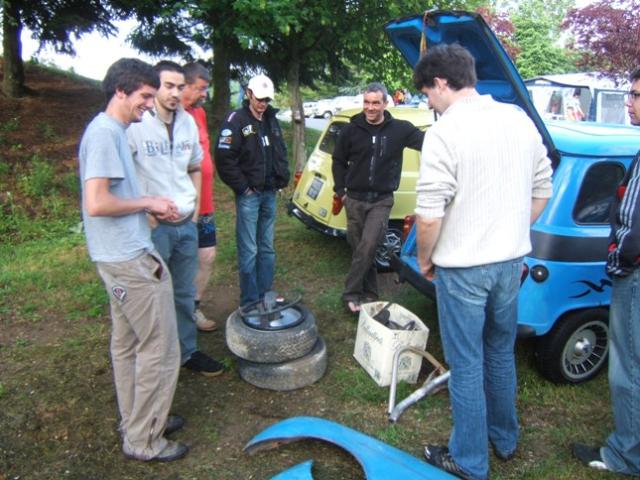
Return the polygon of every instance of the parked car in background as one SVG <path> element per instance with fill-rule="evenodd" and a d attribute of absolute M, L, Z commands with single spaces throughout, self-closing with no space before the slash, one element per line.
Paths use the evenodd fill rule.
<path fill-rule="evenodd" d="M 536 364 L 544 376 L 558 383 L 579 383 L 590 379 L 605 367 L 608 354 L 608 309 L 610 302 L 611 283 L 605 273 L 609 228 L 608 212 L 617 187 L 640 145 L 639 128 L 590 122 L 543 121 L 536 109 L 523 81 L 498 40 L 479 14 L 463 12 L 437 11 L 429 13 L 423 24 L 423 13 L 389 22 L 385 28 L 392 42 L 412 66 L 419 60 L 421 35 L 426 35 L 427 48 L 440 43 L 458 43 L 468 48 L 475 58 L 479 93 L 492 95 L 498 101 L 516 104 L 525 110 L 538 129 L 552 159 L 554 193 L 543 213 L 531 228 L 532 252 L 526 256 L 518 307 L 518 331 L 520 337 L 536 337 Z M 435 286 L 421 275 L 417 264 L 415 231 L 412 227 L 399 255 L 392 255 L 392 265 L 401 280 L 408 281 L 424 294 L 434 297 Z"/>
<path fill-rule="evenodd" d="M 349 110 L 356 108 L 362 108 L 363 102 L 363 97 L 361 94 L 356 96 L 338 96 L 333 99 L 333 104 L 334 114 L 338 112 Z"/>
<path fill-rule="evenodd" d="M 332 99 L 322 99 L 317 101 L 315 107 L 313 111 L 313 117 L 321 117 L 327 119 L 331 118 L 336 112 L 334 103 Z"/>
<path fill-rule="evenodd" d="M 297 218 L 309 228 L 334 237 L 346 237 L 346 215 L 341 203 L 334 200 L 332 167 L 332 154 L 338 137 L 342 129 L 350 120 L 352 116 L 362 111 L 361 105 L 360 108 L 339 112 L 332 118 L 319 139 L 305 166 L 288 207 L 289 213 Z M 419 152 L 405 148 L 403 156 L 403 166 L 400 184 L 395 194 L 394 205 L 391 211 L 388 229 L 383 243 L 379 248 L 376 263 L 381 270 L 389 267 L 389 252 L 393 251 L 399 254 L 401 246 L 402 228 L 406 216 L 412 215 L 415 207 L 415 188 L 419 166 Z M 394 117 L 406 120 L 423 130 L 433 123 L 434 116 L 432 110 L 391 107 L 389 111 Z"/>
<path fill-rule="evenodd" d="M 314 116 L 317 108 L 317 102 L 311 101 L 307 102 L 303 102 L 303 108 L 304 116 L 307 118 Z"/>

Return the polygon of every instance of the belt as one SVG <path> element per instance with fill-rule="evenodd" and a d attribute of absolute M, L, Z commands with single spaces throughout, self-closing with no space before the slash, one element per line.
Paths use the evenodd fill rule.
<path fill-rule="evenodd" d="M 193 215 L 192 211 L 190 214 L 179 220 L 175 222 L 171 222 L 162 220 L 158 220 L 158 223 L 163 225 L 170 226 L 180 226 L 185 224 L 192 220 Z"/>

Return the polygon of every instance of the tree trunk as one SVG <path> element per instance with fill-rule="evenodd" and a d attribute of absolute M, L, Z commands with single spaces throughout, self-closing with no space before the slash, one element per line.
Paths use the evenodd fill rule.
<path fill-rule="evenodd" d="M 290 104 L 292 115 L 292 152 L 295 168 L 295 172 L 301 172 L 306 162 L 305 147 L 305 119 L 300 92 L 300 84 L 299 80 L 300 68 L 300 55 L 298 46 L 299 42 L 293 41 L 291 45 L 291 57 L 287 70 L 287 82 Z"/>
<path fill-rule="evenodd" d="M 24 95 L 24 70 L 22 58 L 21 32 L 22 28 L 19 9 L 15 0 L 11 1 L 4 0 L 3 5 L 3 82 L 2 88 L 4 93 L 7 97 L 14 98 Z"/>
<path fill-rule="evenodd" d="M 217 133 L 222 123 L 230 109 L 230 62 L 224 39 L 213 38 L 214 61 L 212 75 L 213 92 L 210 129 Z"/>

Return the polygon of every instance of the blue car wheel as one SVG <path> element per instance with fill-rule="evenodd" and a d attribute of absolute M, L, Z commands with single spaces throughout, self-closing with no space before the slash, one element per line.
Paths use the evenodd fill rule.
<path fill-rule="evenodd" d="M 596 376 L 606 364 L 608 355 L 608 310 L 600 308 L 572 312 L 561 319 L 549 333 L 539 338 L 536 351 L 537 365 L 541 373 L 547 378 L 556 383 L 580 383 L 588 380 Z"/>

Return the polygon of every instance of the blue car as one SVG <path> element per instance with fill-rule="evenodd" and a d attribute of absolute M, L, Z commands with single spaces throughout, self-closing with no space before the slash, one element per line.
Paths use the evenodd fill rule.
<path fill-rule="evenodd" d="M 640 146 L 640 128 L 584 122 L 543 121 L 536 111 L 522 79 L 497 39 L 479 14 L 451 11 L 435 11 L 425 15 L 416 15 L 389 22 L 385 27 L 392 42 L 412 67 L 419 58 L 421 37 L 424 32 L 427 47 L 442 43 L 460 43 L 475 56 L 478 79 L 477 89 L 482 94 L 490 94 L 498 101 L 516 104 L 525 110 L 538 128 L 552 160 L 554 193 L 544 212 L 531 228 L 532 252 L 526 257 L 519 300 L 518 325 L 519 337 L 536 337 L 536 363 L 543 376 L 557 383 L 579 383 L 594 377 L 606 364 L 608 349 L 608 312 L 611 284 L 604 269 L 607 252 L 609 230 L 609 209 L 617 186 Z M 420 275 L 416 257 L 415 228 L 411 228 L 399 256 L 393 256 L 392 265 L 402 281 L 408 281 L 425 295 L 435 299 L 435 286 Z"/>

